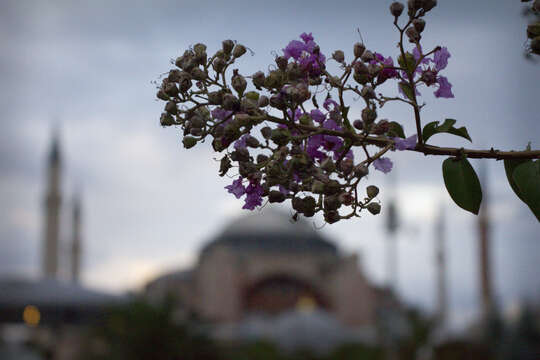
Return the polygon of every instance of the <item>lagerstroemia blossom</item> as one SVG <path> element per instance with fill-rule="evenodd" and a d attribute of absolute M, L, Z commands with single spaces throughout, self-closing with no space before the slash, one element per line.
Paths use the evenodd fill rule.
<path fill-rule="evenodd" d="M 394 58 L 366 49 L 363 43 L 355 43 L 349 60 L 342 50 L 335 51 L 331 58 L 337 62 L 341 73 L 335 76 L 328 72 L 326 58 L 312 33 L 305 32 L 287 44 L 268 71 L 245 76 L 232 66 L 248 51 L 245 47 L 230 40 L 224 40 L 221 49 L 211 56 L 207 54 L 205 44 L 196 44 L 175 60 L 176 67 L 162 81 L 157 97 L 167 102 L 160 120 L 163 126 L 178 125 L 183 131 L 183 144 L 188 149 L 209 138 L 214 151 L 222 154 L 219 171 L 221 176 L 233 176 L 235 180 L 224 188 L 235 197 L 244 199 L 243 209 L 253 210 L 267 201 L 271 203 L 290 201 L 295 213 L 310 217 L 320 211 L 328 224 L 358 215 L 364 210 L 378 215 L 381 206 L 372 204 L 372 197 L 363 195 L 359 187 L 368 186 L 373 192 L 373 185 L 366 183 L 370 166 L 386 174 L 392 170 L 393 164 L 387 153 L 392 150 L 409 150 L 417 148 L 417 135 L 404 138 L 402 124 L 379 118 L 378 111 L 386 102 L 397 100 L 379 93 L 377 87 L 386 82 L 395 81 L 419 96 L 417 85 L 435 86 L 435 96 L 446 98 L 453 97 L 450 82 L 441 73 L 447 66 L 450 54 L 446 48 L 437 48 L 426 56 L 417 40 L 412 52 L 397 54 Z M 348 94 L 357 98 L 363 108 L 351 107 L 345 101 Z M 427 13 L 415 10 L 412 17 L 418 18 Z M 403 65 L 404 58 L 415 67 Z M 409 103 L 418 107 L 411 98 Z"/>

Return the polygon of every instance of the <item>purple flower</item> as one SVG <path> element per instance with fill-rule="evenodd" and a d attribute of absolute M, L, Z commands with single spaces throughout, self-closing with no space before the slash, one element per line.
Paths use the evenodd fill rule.
<path fill-rule="evenodd" d="M 296 40 L 291 40 L 285 49 L 283 49 L 284 55 L 286 59 L 292 58 L 296 60 L 299 60 L 302 55 L 302 51 L 306 50 L 306 44 L 300 41 Z"/>
<path fill-rule="evenodd" d="M 331 111 L 330 106 L 331 104 L 333 107 L 332 111 L 333 110 L 339 109 L 339 106 L 336 101 L 335 102 L 332 98 L 328 97 L 329 98 L 326 98 L 323 104 L 323 106 L 327 111 Z"/>
<path fill-rule="evenodd" d="M 409 137 L 405 139 L 402 139 L 398 137 L 394 137 L 393 139 L 395 143 L 395 149 L 398 150 L 402 151 L 408 149 L 414 149 L 416 145 L 417 140 L 417 136 L 416 134 L 414 135 Z"/>
<path fill-rule="evenodd" d="M 320 110 L 316 109 L 312 109 L 310 113 L 312 119 L 317 122 L 320 123 L 322 123 L 325 119 L 326 117 Z"/>
<path fill-rule="evenodd" d="M 219 107 L 217 107 L 211 111 L 211 114 L 213 118 L 221 121 L 225 120 L 228 117 L 233 113 L 232 111 L 228 111 L 223 109 Z"/>
<path fill-rule="evenodd" d="M 245 188 L 246 197 L 244 206 L 242 207 L 243 209 L 254 210 L 256 206 L 262 205 L 262 195 L 264 191 L 261 185 L 257 182 L 252 182 Z"/>
<path fill-rule="evenodd" d="M 412 53 L 415 60 L 418 61 L 420 58 L 422 54 L 422 48 L 421 46 L 417 46 L 413 49 Z M 430 60 L 429 58 L 423 58 L 420 64 L 428 64 Z"/>
<path fill-rule="evenodd" d="M 238 140 L 234 143 L 234 147 L 236 150 L 241 149 L 245 149 L 247 145 L 246 146 L 246 141 L 249 136 L 249 134 L 245 134 Z"/>
<path fill-rule="evenodd" d="M 451 57 L 451 56 L 446 47 L 442 47 L 439 51 L 435 52 L 433 62 L 435 63 L 435 67 L 437 71 L 439 71 L 447 67 L 448 62 L 448 58 Z"/>
<path fill-rule="evenodd" d="M 307 34 L 307 32 L 306 34 L 305 32 L 301 34 L 300 37 L 305 43 L 308 43 L 309 41 L 313 41 L 314 39 L 312 35 L 312 33 Z"/>
<path fill-rule="evenodd" d="M 284 195 L 288 195 L 289 194 L 289 190 L 282 185 L 280 183 L 279 187 L 279 191 Z"/>
<path fill-rule="evenodd" d="M 393 165 L 392 161 L 389 158 L 385 157 L 384 157 L 376 159 L 373 163 L 374 167 L 378 170 L 386 174 L 392 170 Z"/>
<path fill-rule="evenodd" d="M 303 114 L 302 110 L 300 108 L 296 108 L 294 115 L 294 116 L 293 120 L 295 121 L 299 119 Z M 288 111 L 287 109 L 287 113 L 291 118 L 293 117 L 292 112 L 290 109 Z"/>
<path fill-rule="evenodd" d="M 240 177 L 236 180 L 234 180 L 232 184 L 225 187 L 225 189 L 227 189 L 229 193 L 231 193 L 237 197 L 235 198 L 240 198 L 246 191 L 246 190 L 242 184 L 242 177 Z"/>
<path fill-rule="evenodd" d="M 331 130 L 341 130 L 341 129 L 334 120 L 330 119 L 327 120 L 323 122 L 323 128 Z"/>
<path fill-rule="evenodd" d="M 439 76 L 438 78 L 437 76 L 437 82 L 439 86 L 439 89 L 434 92 L 434 94 L 438 99 L 439 97 L 446 98 L 454 98 L 454 95 L 451 90 L 452 84 L 449 83 L 447 78 L 443 76 Z"/>

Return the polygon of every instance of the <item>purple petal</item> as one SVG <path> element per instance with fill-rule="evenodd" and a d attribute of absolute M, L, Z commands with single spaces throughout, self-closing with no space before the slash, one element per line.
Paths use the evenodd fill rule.
<path fill-rule="evenodd" d="M 373 163 L 375 169 L 380 171 L 386 174 L 392 170 L 393 165 L 392 161 L 389 158 L 385 157 L 384 157 L 376 159 Z"/>
<path fill-rule="evenodd" d="M 339 109 L 339 106 L 336 101 L 335 101 L 331 98 L 329 97 L 324 101 L 323 106 L 327 111 L 330 111 L 330 105 L 333 105 L 333 110 Z"/>
<path fill-rule="evenodd" d="M 401 151 L 409 149 L 414 149 L 416 146 L 417 139 L 417 135 L 416 134 L 414 135 L 409 137 L 405 139 L 402 139 L 398 137 L 394 137 L 393 139 L 395 143 L 395 146 L 396 150 L 400 150 Z"/>
<path fill-rule="evenodd" d="M 301 34 L 300 37 L 305 43 L 308 43 L 309 41 L 313 41 L 314 39 L 312 35 L 312 33 L 307 34 L 307 32 L 306 34 L 305 32 Z"/>
<path fill-rule="evenodd" d="M 320 123 L 321 123 L 325 120 L 326 116 L 319 110 L 317 109 L 313 109 L 315 110 L 311 110 L 310 114 L 312 119 L 317 122 Z"/>
<path fill-rule="evenodd" d="M 251 182 L 245 189 L 246 197 L 244 206 L 242 207 L 243 209 L 254 210 L 256 206 L 262 205 L 262 194 L 265 192 L 258 182 Z"/>
<path fill-rule="evenodd" d="M 446 47 L 442 47 L 439 51 L 435 52 L 433 62 L 435 63 L 435 67 L 437 71 L 439 71 L 443 69 L 447 66 L 448 62 L 448 58 L 451 57 L 451 56 Z"/>
<path fill-rule="evenodd" d="M 303 51 L 306 50 L 306 46 L 303 42 L 296 40 L 292 40 L 283 51 L 284 53 L 285 58 L 289 59 L 291 57 L 297 60 L 301 57 Z"/>
<path fill-rule="evenodd" d="M 231 193 L 237 197 L 235 198 L 240 198 L 246 191 L 246 190 L 242 184 L 242 179 L 241 177 L 236 180 L 230 185 L 226 186 L 225 189 L 227 189 L 229 193 Z"/>
<path fill-rule="evenodd" d="M 449 83 L 447 78 L 443 76 L 439 76 L 437 79 L 437 83 L 439 84 L 439 89 L 434 92 L 434 94 L 438 99 L 439 97 L 446 98 L 454 98 L 454 95 L 451 90 L 452 84 Z"/>

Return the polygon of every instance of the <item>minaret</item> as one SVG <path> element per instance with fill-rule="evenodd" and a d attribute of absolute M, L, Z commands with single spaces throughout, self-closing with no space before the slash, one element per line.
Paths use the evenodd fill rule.
<path fill-rule="evenodd" d="M 45 218 L 43 252 L 43 276 L 50 278 L 57 278 L 58 269 L 59 235 L 60 228 L 61 186 L 61 158 L 59 144 L 58 134 L 54 133 L 53 139 L 48 159 L 47 174 L 47 188 L 45 198 Z"/>
<path fill-rule="evenodd" d="M 481 301 L 482 309 L 481 309 L 483 320 L 486 320 L 491 314 L 493 310 L 492 283 L 491 263 L 490 254 L 490 233 L 489 214 L 488 195 L 487 170 L 484 165 L 480 169 L 480 179 L 482 186 L 483 199 L 478 218 L 479 249 L 480 265 Z"/>
<path fill-rule="evenodd" d="M 81 245 L 81 205 L 79 196 L 76 194 L 73 199 L 72 222 L 72 228 L 71 257 L 71 279 L 73 283 L 78 283 L 80 279 Z"/>
<path fill-rule="evenodd" d="M 447 296 L 446 273 L 446 253 L 445 249 L 446 245 L 445 236 L 445 225 L 444 208 L 441 207 L 435 227 L 435 253 L 437 278 L 437 319 L 439 330 L 444 331 L 446 325 L 447 311 Z"/>

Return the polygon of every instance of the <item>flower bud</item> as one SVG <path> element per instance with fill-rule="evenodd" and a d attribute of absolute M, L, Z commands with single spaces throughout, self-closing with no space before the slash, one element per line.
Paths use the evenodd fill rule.
<path fill-rule="evenodd" d="M 175 84 L 173 83 L 167 83 L 163 89 L 166 94 L 172 97 L 177 96 L 179 92 L 179 90 Z"/>
<path fill-rule="evenodd" d="M 224 176 L 232 166 L 229 157 L 226 155 L 221 159 L 220 164 L 219 176 Z"/>
<path fill-rule="evenodd" d="M 156 95 L 157 97 L 158 98 L 165 101 L 168 101 L 170 98 L 164 91 L 160 89 L 157 93 Z"/>
<path fill-rule="evenodd" d="M 249 147 L 256 148 L 260 146 L 260 142 L 254 137 L 252 136 L 248 136 L 246 140 L 246 145 Z"/>
<path fill-rule="evenodd" d="M 350 174 L 351 173 L 353 169 L 353 165 L 354 165 L 352 160 L 348 158 L 344 158 L 339 164 L 339 170 L 346 175 Z"/>
<path fill-rule="evenodd" d="M 321 163 L 320 167 L 324 170 L 328 172 L 333 172 L 336 168 L 332 158 L 328 157 Z"/>
<path fill-rule="evenodd" d="M 245 54 L 247 50 L 246 50 L 245 46 L 241 45 L 242 44 L 237 44 L 234 48 L 232 54 L 234 58 L 238 58 Z"/>
<path fill-rule="evenodd" d="M 373 133 L 377 135 L 381 135 L 384 134 L 389 131 L 390 125 L 390 123 L 386 120 L 382 119 L 384 120 L 382 120 L 378 122 L 373 130 Z"/>
<path fill-rule="evenodd" d="M 176 103 L 173 101 L 168 101 L 165 107 L 165 111 L 168 113 L 173 114 L 171 115 L 176 115 L 178 111 Z"/>
<path fill-rule="evenodd" d="M 208 95 L 208 100 L 211 105 L 221 105 L 223 101 L 223 92 L 221 91 L 215 91 L 213 92 L 209 92 Z"/>
<path fill-rule="evenodd" d="M 331 224 L 336 222 L 340 220 L 340 216 L 338 212 L 334 210 L 330 211 L 325 211 L 324 214 L 324 218 L 327 223 Z"/>
<path fill-rule="evenodd" d="M 436 83 L 437 77 L 437 72 L 430 69 L 423 71 L 421 75 L 421 80 L 428 86 L 430 86 Z"/>
<path fill-rule="evenodd" d="M 345 58 L 344 56 L 344 52 L 340 50 L 336 50 L 332 55 L 332 58 L 336 61 L 340 63 L 343 63 Z"/>
<path fill-rule="evenodd" d="M 271 137 L 271 133 L 272 129 L 270 127 L 266 126 L 267 127 L 263 127 L 260 131 L 262 135 L 265 139 L 269 139 Z"/>
<path fill-rule="evenodd" d="M 426 24 L 424 19 L 419 18 L 418 19 L 414 19 L 412 23 L 417 32 L 420 33 L 424 30 Z"/>
<path fill-rule="evenodd" d="M 377 115 L 376 111 L 367 107 L 362 110 L 362 119 L 365 125 L 366 124 L 370 124 L 377 119 Z"/>
<path fill-rule="evenodd" d="M 376 97 L 375 92 L 372 86 L 370 85 L 366 85 L 362 88 L 361 92 L 361 96 L 367 99 L 372 99 Z"/>
<path fill-rule="evenodd" d="M 381 205 L 378 203 L 371 202 L 373 203 L 369 203 L 367 207 L 368 210 L 371 214 L 376 215 L 380 213 L 381 209 Z"/>
<path fill-rule="evenodd" d="M 532 7 L 531 7 L 533 11 L 539 13 L 540 11 L 540 0 L 535 0 L 533 3 Z"/>
<path fill-rule="evenodd" d="M 180 92 L 184 93 L 188 91 L 191 87 L 192 85 L 191 76 L 190 74 L 186 72 L 182 72 L 182 73 L 179 80 L 179 88 Z"/>
<path fill-rule="evenodd" d="M 354 169 L 354 173 L 356 177 L 360 179 L 365 176 L 368 175 L 369 171 L 368 167 L 364 165 L 357 165 Z"/>
<path fill-rule="evenodd" d="M 423 6 L 422 6 L 425 11 L 427 12 L 434 8 L 437 4 L 437 0 L 424 0 Z"/>
<path fill-rule="evenodd" d="M 324 183 L 318 180 L 313 181 L 311 191 L 311 192 L 317 194 L 323 194 L 324 192 Z"/>
<path fill-rule="evenodd" d="M 177 69 L 174 69 L 170 71 L 168 76 L 167 78 L 169 82 L 177 82 L 180 80 L 180 76 L 182 72 L 181 71 Z"/>
<path fill-rule="evenodd" d="M 185 136 L 182 141 L 185 148 L 187 149 L 191 148 L 197 144 L 197 140 L 193 137 L 189 136 Z"/>
<path fill-rule="evenodd" d="M 370 64 L 367 66 L 368 72 L 372 77 L 374 77 L 382 70 L 382 66 L 378 64 Z"/>
<path fill-rule="evenodd" d="M 284 194 L 279 191 L 275 190 L 271 190 L 269 193 L 268 198 L 269 202 L 272 203 L 280 203 L 284 201 L 286 197 L 285 196 Z"/>
<path fill-rule="evenodd" d="M 369 62 L 375 59 L 374 55 L 371 51 L 367 50 L 362 54 L 361 59 L 364 62 Z"/>
<path fill-rule="evenodd" d="M 262 71 L 258 71 L 252 75 L 252 81 L 254 85 L 257 89 L 261 89 L 262 86 L 264 86 L 265 76 L 265 75 Z"/>
<path fill-rule="evenodd" d="M 160 119 L 160 124 L 163 126 L 168 126 L 175 125 L 175 121 L 173 117 L 170 113 L 162 113 Z"/>
<path fill-rule="evenodd" d="M 286 145 L 289 142 L 290 138 L 290 134 L 288 130 L 287 129 L 277 128 L 279 129 L 274 129 L 271 131 L 271 135 L 270 137 L 273 142 L 280 146 Z"/>
<path fill-rule="evenodd" d="M 302 204 L 303 212 L 306 217 L 311 217 L 314 215 L 315 211 L 316 203 L 315 199 L 311 196 L 306 197 L 302 199 Z"/>
<path fill-rule="evenodd" d="M 360 58 L 364 52 L 365 51 L 365 47 L 363 43 L 358 42 L 356 43 L 355 43 L 353 47 L 353 51 L 355 58 Z"/>
<path fill-rule="evenodd" d="M 189 132 L 191 135 L 196 136 L 202 136 L 203 132 L 204 131 L 200 128 L 191 128 Z"/>
<path fill-rule="evenodd" d="M 225 60 L 222 60 L 224 59 L 217 57 L 213 62 L 213 67 L 215 71 L 219 73 L 225 68 L 226 64 Z"/>
<path fill-rule="evenodd" d="M 529 24 L 527 28 L 527 37 L 530 39 L 532 39 L 536 37 L 536 36 L 540 36 L 540 22 L 536 22 L 538 23 Z"/>
<path fill-rule="evenodd" d="M 275 58 L 275 61 L 277 65 L 280 70 L 284 70 L 286 69 L 288 64 L 288 60 L 283 56 L 279 56 Z"/>
<path fill-rule="evenodd" d="M 404 6 L 402 3 L 398 2 L 393 2 L 390 6 L 390 10 L 391 14 L 395 17 L 399 17 L 402 13 L 404 8 Z"/>
<path fill-rule="evenodd" d="M 205 80 L 207 77 L 207 73 L 198 67 L 195 67 L 191 72 L 191 76 L 196 80 L 201 81 Z"/>
<path fill-rule="evenodd" d="M 257 166 L 251 162 L 249 161 L 241 161 L 239 164 L 239 169 L 238 167 L 239 173 L 240 175 L 245 178 L 249 177 L 249 176 L 257 171 Z"/>
<path fill-rule="evenodd" d="M 324 205 L 324 209 L 330 211 L 339 209 L 339 208 L 341 205 L 338 195 L 333 195 L 331 196 L 325 196 L 324 199 L 323 203 Z"/>
<path fill-rule="evenodd" d="M 372 199 L 375 197 L 379 194 L 379 190 L 377 186 L 371 185 L 366 188 L 367 197 L 370 199 Z"/>
<path fill-rule="evenodd" d="M 371 77 L 369 74 L 370 73 L 362 74 L 355 72 L 353 75 L 354 80 L 359 83 L 359 84 L 364 85 L 368 83 Z"/>
<path fill-rule="evenodd" d="M 325 184 L 324 190 L 324 194 L 327 195 L 333 195 L 339 193 L 341 185 L 340 185 L 338 181 L 334 180 L 330 180 L 327 184 Z"/>
<path fill-rule="evenodd" d="M 358 130 L 363 130 L 363 124 L 362 120 L 358 119 L 357 119 L 353 121 L 353 126 Z"/>
<path fill-rule="evenodd" d="M 258 102 L 258 107 L 265 107 L 269 105 L 269 100 L 267 96 L 263 95 L 259 97 Z"/>
<path fill-rule="evenodd" d="M 339 200 L 343 205 L 348 206 L 353 204 L 355 200 L 353 195 L 349 193 L 343 192 L 340 194 L 339 195 Z"/>
<path fill-rule="evenodd" d="M 258 154 L 256 158 L 257 163 L 260 164 L 265 162 L 268 161 L 269 157 L 266 155 L 262 154 Z"/>
<path fill-rule="evenodd" d="M 540 55 L 540 36 L 537 36 L 531 40 L 530 45 L 531 51 L 535 54 Z"/>
<path fill-rule="evenodd" d="M 421 38 L 421 37 L 417 30 L 413 27 L 408 27 L 405 33 L 409 37 L 409 41 L 413 43 L 418 42 Z"/>
<path fill-rule="evenodd" d="M 282 96 L 278 95 L 274 95 L 272 96 L 271 96 L 269 101 L 270 105 L 271 106 L 277 109 L 282 110 L 286 109 L 286 104 Z"/>
<path fill-rule="evenodd" d="M 231 52 L 234 46 L 234 42 L 231 40 L 224 40 L 222 43 L 222 49 L 224 54 L 231 54 Z"/>
<path fill-rule="evenodd" d="M 265 87 L 270 89 L 274 88 L 275 89 L 279 89 L 282 87 L 283 79 L 283 72 L 278 70 L 274 70 L 276 71 L 271 71 L 269 75 L 265 78 L 265 82 L 264 85 Z"/>
<path fill-rule="evenodd" d="M 247 82 L 243 76 L 239 74 L 237 69 L 236 68 L 233 72 L 233 76 L 231 80 L 231 84 L 234 90 L 237 91 L 240 96 L 242 95 L 247 86 Z"/>
<path fill-rule="evenodd" d="M 362 74 L 368 74 L 369 72 L 368 68 L 364 63 L 360 61 L 356 61 L 353 66 L 355 73 Z"/>
<path fill-rule="evenodd" d="M 237 111 L 240 107 L 240 100 L 233 95 L 228 93 L 223 96 L 223 101 L 222 105 L 225 110 L 233 111 Z"/>

